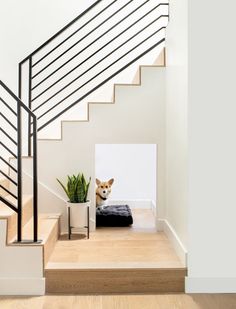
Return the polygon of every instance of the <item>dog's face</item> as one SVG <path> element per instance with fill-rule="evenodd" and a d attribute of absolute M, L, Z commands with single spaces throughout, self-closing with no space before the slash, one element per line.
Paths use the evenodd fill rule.
<path fill-rule="evenodd" d="M 114 179 L 110 179 L 109 181 L 105 182 L 103 182 L 98 179 L 96 179 L 97 188 L 96 191 L 100 196 L 104 198 L 108 198 L 109 194 L 110 196 L 111 191 L 111 187 L 114 181 Z"/>

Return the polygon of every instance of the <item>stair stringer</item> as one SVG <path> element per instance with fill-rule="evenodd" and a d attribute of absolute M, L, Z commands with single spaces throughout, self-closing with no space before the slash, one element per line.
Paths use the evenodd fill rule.
<path fill-rule="evenodd" d="M 114 90 L 115 86 L 120 84 L 117 80 L 119 81 L 123 79 L 127 82 L 121 84 L 128 85 L 141 85 L 141 80 L 140 71 L 142 67 L 151 67 L 156 66 L 161 67 L 166 65 L 166 51 L 165 47 L 159 48 L 151 52 L 138 61 L 140 63 L 135 63 L 124 71 L 114 78 L 83 100 L 52 123 L 41 131 L 39 132 L 38 137 L 41 140 L 61 140 L 61 126 L 63 121 L 79 121 L 84 122 L 88 121 L 89 116 L 88 113 L 89 108 L 88 103 L 97 103 L 102 102 L 102 104 L 109 104 L 114 102 Z M 127 81 L 126 72 L 130 77 Z M 130 70 L 134 73 L 129 72 Z M 50 138 L 47 137 L 50 136 Z"/>
<path fill-rule="evenodd" d="M 128 84 L 120 83 L 115 83 L 113 86 L 113 93 L 111 101 L 101 102 L 92 101 L 87 103 L 87 119 L 81 120 L 62 120 L 60 123 L 60 138 L 46 139 L 48 138 L 38 138 L 39 141 L 51 141 L 49 140 L 55 141 L 59 141 L 63 140 L 63 124 L 80 122 L 81 123 L 90 121 L 90 107 L 94 105 L 104 105 L 115 104 L 116 100 L 116 87 L 122 86 L 127 87 L 138 87 L 142 85 L 142 76 L 141 72 L 143 68 L 160 68 L 165 67 L 165 59 L 163 65 L 140 65 L 137 71 L 137 76 L 134 77 L 134 79 L 133 83 Z"/>

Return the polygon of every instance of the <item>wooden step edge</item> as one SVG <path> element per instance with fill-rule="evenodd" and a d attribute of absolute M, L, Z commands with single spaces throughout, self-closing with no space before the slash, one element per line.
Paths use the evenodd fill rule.
<path fill-rule="evenodd" d="M 44 268 L 45 268 L 53 251 L 57 241 L 58 241 L 60 233 L 60 226 L 59 221 L 60 217 L 59 217 L 56 219 L 49 218 L 46 220 L 55 220 L 55 222 L 52 228 L 51 232 L 48 236 L 47 239 L 44 244 L 43 248 L 44 264 Z"/>
<path fill-rule="evenodd" d="M 187 273 L 185 269 L 128 269 L 106 270 L 103 269 L 99 270 L 91 270 L 87 271 L 81 270 L 73 271 L 75 270 L 45 270 L 46 286 L 46 293 L 65 294 L 89 294 L 93 293 L 98 294 L 111 294 L 154 293 L 171 293 L 184 292 L 185 277 Z"/>
<path fill-rule="evenodd" d="M 52 262 L 48 262 L 48 263 L 45 269 L 48 270 L 74 270 L 72 271 L 81 270 L 98 270 L 96 271 L 104 270 L 108 270 L 131 269 L 136 270 L 141 269 L 139 270 L 146 269 L 167 269 L 165 270 L 172 269 L 180 269 L 185 271 L 188 269 L 179 262 L 174 262 L 168 261 L 166 262 L 115 262 L 93 263 L 90 262 L 88 263 L 82 262 L 84 263 L 70 263 Z"/>
<path fill-rule="evenodd" d="M 30 244 L 24 243 L 20 244 L 11 242 L 11 245 L 18 246 L 44 246 L 45 244 L 48 240 L 50 236 L 51 231 L 53 230 L 55 225 L 57 225 L 57 220 L 58 222 L 59 218 L 48 218 L 43 215 L 44 216 L 39 215 L 38 220 L 38 238 L 40 241 L 40 243 L 32 243 L 34 242 L 28 243 Z M 33 218 L 31 218 L 31 219 L 23 228 L 22 234 L 22 238 L 26 240 L 30 240 L 32 239 L 33 231 Z M 50 220 L 50 222 L 49 227 L 45 228 L 45 222 L 46 220 Z M 12 240 L 15 241 L 15 240 L 16 239 Z"/>

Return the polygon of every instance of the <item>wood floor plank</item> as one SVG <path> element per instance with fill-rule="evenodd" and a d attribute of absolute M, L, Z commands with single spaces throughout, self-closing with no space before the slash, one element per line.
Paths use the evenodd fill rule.
<path fill-rule="evenodd" d="M 133 209 L 134 224 L 132 227 L 114 228 L 100 228 L 90 234 L 90 240 L 84 239 L 77 239 L 75 238 L 71 241 L 64 237 L 59 241 L 58 241 L 52 254 L 49 260 L 50 263 L 106 263 L 138 262 L 142 263 L 146 262 L 155 263 L 164 262 L 177 263 L 181 266 L 180 260 L 176 254 L 174 249 L 166 236 L 163 232 L 156 232 L 154 227 L 155 219 L 151 210 L 147 209 Z"/>
<path fill-rule="evenodd" d="M 49 295 L 41 297 L 0 297 L 0 308 L 7 309 L 76 309 L 236 309 L 236 294 L 197 294 L 189 295 L 176 293 L 178 294 L 165 294 L 155 295 L 151 294 L 147 295 L 91 295 L 87 296 L 77 295 Z"/>

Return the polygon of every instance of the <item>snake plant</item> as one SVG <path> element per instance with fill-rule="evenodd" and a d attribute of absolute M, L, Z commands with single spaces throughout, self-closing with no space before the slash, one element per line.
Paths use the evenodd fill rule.
<path fill-rule="evenodd" d="M 67 183 L 65 186 L 58 178 L 57 180 L 64 190 L 68 198 L 70 203 L 83 203 L 87 202 L 87 200 L 88 192 L 91 180 L 90 176 L 88 183 L 86 180 L 84 176 L 85 175 L 79 173 L 77 176 L 73 175 L 72 176 L 68 176 Z"/>

